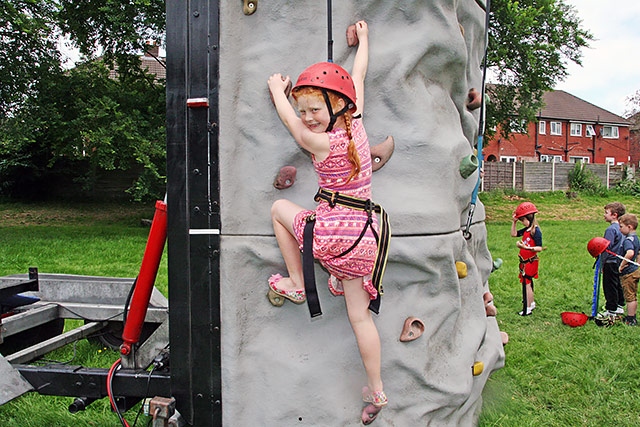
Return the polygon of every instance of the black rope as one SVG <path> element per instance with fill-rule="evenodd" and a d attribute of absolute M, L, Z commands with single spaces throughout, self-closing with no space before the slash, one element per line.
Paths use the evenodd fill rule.
<path fill-rule="evenodd" d="M 333 62 L 333 49 L 332 26 L 332 4 L 331 0 L 327 0 L 327 16 L 328 26 L 327 30 L 328 38 L 328 62 Z"/>

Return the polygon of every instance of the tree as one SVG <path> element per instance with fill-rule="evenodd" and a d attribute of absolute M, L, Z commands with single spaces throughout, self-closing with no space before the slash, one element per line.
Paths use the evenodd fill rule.
<path fill-rule="evenodd" d="M 535 121 L 537 112 L 543 107 L 543 94 L 567 77 L 567 61 L 581 64 L 582 50 L 593 38 L 592 34 L 581 27 L 581 22 L 572 6 L 564 4 L 562 0 L 492 0 L 491 7 L 487 63 L 488 69 L 494 76 L 496 85 L 489 85 L 487 92 L 489 100 L 487 104 L 487 133 L 491 134 L 496 125 L 500 125 L 502 136 L 507 137 L 513 127 L 509 123 L 526 123 Z"/>
<path fill-rule="evenodd" d="M 57 17 L 57 13 L 54 2 L 50 0 L 0 0 L 0 68 L 0 125 L 21 102 L 33 93 L 33 82 L 38 80 L 41 76 L 59 71 L 60 66 L 59 54 L 56 44 L 57 33 L 55 24 Z"/>
<path fill-rule="evenodd" d="M 640 89 L 632 95 L 628 97 L 626 101 L 629 108 L 625 113 L 625 118 L 632 122 L 631 130 L 635 132 L 640 131 Z"/>
<path fill-rule="evenodd" d="M 100 171 L 119 169 L 138 170 L 138 176 L 129 191 L 134 199 L 155 198 L 163 195 L 165 152 L 164 120 L 165 114 L 164 84 L 141 70 L 139 56 L 148 41 L 161 41 L 164 33 L 164 2 L 157 0 L 136 0 L 124 2 L 120 0 L 0 0 L 0 95 L 0 194 L 43 198 L 61 181 L 78 185 L 77 195 L 90 193 Z M 84 53 L 85 63 L 67 72 L 61 69 L 57 40 L 64 33 Z M 117 69 L 117 79 L 109 78 L 109 69 Z"/>

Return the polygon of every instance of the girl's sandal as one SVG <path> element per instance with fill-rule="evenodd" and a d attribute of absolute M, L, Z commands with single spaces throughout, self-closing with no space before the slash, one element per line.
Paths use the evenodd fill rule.
<path fill-rule="evenodd" d="M 269 279 L 269 290 L 267 295 L 269 300 L 273 305 L 278 307 L 284 305 L 285 298 L 297 304 L 303 304 L 306 300 L 306 295 L 304 289 L 289 291 L 282 290 L 277 288 L 277 283 L 284 278 L 279 274 L 273 274 Z"/>
<path fill-rule="evenodd" d="M 384 406 L 388 404 L 388 399 L 383 391 L 375 391 L 371 392 L 366 386 L 362 388 L 363 401 L 369 404 L 363 409 L 361 421 L 364 425 L 368 425 L 372 423 L 377 417 L 377 416 Z"/>

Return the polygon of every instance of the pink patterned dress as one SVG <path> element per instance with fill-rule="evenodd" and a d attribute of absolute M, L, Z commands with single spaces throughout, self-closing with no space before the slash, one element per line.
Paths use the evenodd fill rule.
<path fill-rule="evenodd" d="M 352 209 L 338 204 L 332 208 L 327 201 L 320 201 L 315 211 L 306 210 L 301 212 L 295 217 L 293 226 L 297 240 L 302 250 L 304 228 L 307 217 L 315 212 L 316 218 L 313 240 L 313 255 L 330 272 L 329 289 L 335 295 L 344 295 L 341 280 L 345 280 L 363 277 L 363 287 L 370 295 L 370 299 L 375 299 L 378 293 L 371 281 L 371 274 L 374 267 L 377 250 L 377 243 L 370 228 L 355 248 L 343 256 L 337 257 L 351 247 L 359 237 L 366 224 L 368 217 L 366 212 Z M 352 119 L 352 134 L 361 162 L 361 172 L 350 181 L 346 181 L 353 167 L 348 159 L 348 151 L 349 141 L 347 133 L 344 129 L 336 128 L 328 133 L 330 140 L 330 153 L 324 161 L 314 161 L 314 167 L 318 176 L 318 184 L 322 188 L 366 200 L 371 198 L 371 182 L 372 170 L 370 150 L 367 136 L 361 119 Z M 375 213 L 373 228 L 378 232 L 378 223 Z"/>

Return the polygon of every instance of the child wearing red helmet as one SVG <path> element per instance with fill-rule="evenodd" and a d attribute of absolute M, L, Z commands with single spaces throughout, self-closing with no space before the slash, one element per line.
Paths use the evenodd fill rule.
<path fill-rule="evenodd" d="M 313 280 L 313 266 L 310 277 L 300 258 L 300 250 L 307 256 L 311 252 L 330 273 L 329 288 L 334 295 L 344 295 L 349 319 L 356 338 L 369 383 L 363 389 L 363 399 L 367 404 L 362 413 L 362 423 L 371 424 L 387 401 L 381 378 L 381 348 L 379 335 L 369 309 L 377 313 L 381 291 L 380 284 L 386 260 L 386 245 L 377 243 L 389 240 L 385 211 L 371 202 L 371 184 L 372 168 L 369 142 L 360 116 L 364 105 L 364 81 L 368 65 L 368 26 L 363 20 L 355 24 L 359 42 L 351 75 L 341 67 L 329 62 L 314 64 L 303 71 L 291 91 L 298 113 L 289 102 L 286 92 L 291 79 L 275 73 L 267 81 L 278 116 L 301 147 L 311 153 L 320 188 L 315 198 L 319 205 L 312 211 L 284 199 L 276 200 L 271 209 L 274 231 L 290 277 L 275 274 L 269 280 L 270 291 L 297 303 L 308 302 L 313 317 L 312 298 L 315 287 L 309 288 L 309 281 Z M 311 240 L 305 229 L 312 223 L 312 250 L 302 248 Z M 381 224 L 372 212 L 380 213 Z"/>
<path fill-rule="evenodd" d="M 534 286 L 533 279 L 538 277 L 538 268 L 539 266 L 538 253 L 543 250 L 542 243 L 542 232 L 534 216 L 538 211 L 534 204 L 530 202 L 522 202 L 516 209 L 512 217 L 511 237 L 522 237 L 516 244 L 519 249 L 519 276 L 523 289 L 523 310 L 518 313 L 522 316 L 530 315 L 536 307 L 534 299 Z M 522 222 L 525 227 L 518 230 L 517 225 L 518 220 Z"/>

